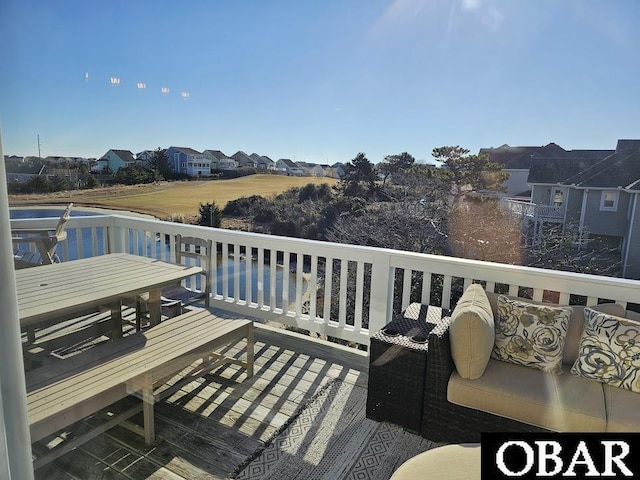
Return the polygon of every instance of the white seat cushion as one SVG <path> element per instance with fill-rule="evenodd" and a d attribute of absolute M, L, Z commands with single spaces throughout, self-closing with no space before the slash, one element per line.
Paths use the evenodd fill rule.
<path fill-rule="evenodd" d="M 607 418 L 602 383 L 568 374 L 558 376 L 535 369 L 491 359 L 488 364 L 483 376 L 475 380 L 464 379 L 454 371 L 448 383 L 448 400 L 452 403 L 490 413 L 554 431 L 570 432 L 605 431 Z"/>

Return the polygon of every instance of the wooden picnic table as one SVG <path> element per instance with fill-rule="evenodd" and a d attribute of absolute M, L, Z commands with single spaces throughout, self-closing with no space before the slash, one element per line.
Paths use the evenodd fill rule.
<path fill-rule="evenodd" d="M 113 338 L 122 337 L 122 324 L 121 303 L 123 299 L 134 297 L 139 294 L 149 291 L 149 309 L 151 326 L 160 323 L 161 307 L 161 289 L 201 272 L 202 267 L 178 265 L 155 259 L 122 253 L 115 253 L 15 271 L 20 324 L 23 329 L 31 327 L 38 323 L 59 319 L 68 319 L 93 309 L 106 306 L 110 308 L 113 322 Z"/>

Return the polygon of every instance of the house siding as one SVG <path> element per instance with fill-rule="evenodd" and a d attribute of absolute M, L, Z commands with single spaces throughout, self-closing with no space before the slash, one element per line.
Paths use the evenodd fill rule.
<path fill-rule="evenodd" d="M 625 278 L 640 279 L 640 248 L 636 248 L 640 241 L 640 193 L 637 194 L 629 195 L 629 202 L 635 209 L 635 215 L 632 209 L 629 213 L 629 234 L 626 240 L 631 243 L 629 245 L 624 274 Z"/>
<path fill-rule="evenodd" d="M 579 224 L 581 214 L 583 199 L 583 190 L 572 188 L 568 190 L 566 198 L 566 212 L 565 223 L 569 224 L 570 223 L 577 225 Z"/>
<path fill-rule="evenodd" d="M 506 190 L 506 194 L 510 196 L 517 195 L 526 191 L 531 188 L 527 182 L 529 171 L 528 169 L 505 169 L 506 172 L 509 173 L 509 178 L 505 181 L 503 185 Z"/>
<path fill-rule="evenodd" d="M 600 208 L 602 189 L 589 189 L 587 196 L 587 202 L 584 223 L 590 234 L 614 236 L 622 237 L 626 235 L 628 227 L 628 216 L 630 195 L 621 191 L 619 194 L 617 211 L 601 211 Z"/>

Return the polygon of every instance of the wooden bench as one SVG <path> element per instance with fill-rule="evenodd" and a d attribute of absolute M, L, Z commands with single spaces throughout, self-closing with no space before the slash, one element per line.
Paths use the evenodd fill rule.
<path fill-rule="evenodd" d="M 153 410 L 154 403 L 174 390 L 167 390 L 158 395 L 158 388 L 198 359 L 204 360 L 188 378 L 198 377 L 225 363 L 234 363 L 245 367 L 247 379 L 253 376 L 253 323 L 248 320 L 222 318 L 204 309 L 194 308 L 189 311 L 144 331 L 96 347 L 56 364 L 36 369 L 26 374 L 29 424 L 32 444 L 37 442 L 84 418 L 96 413 L 131 394 L 138 396 L 143 400 L 134 407 L 112 417 L 108 421 L 79 438 L 64 442 L 53 450 L 45 450 L 40 456 L 34 447 L 34 465 L 36 469 L 143 410 L 144 428 L 128 425 L 131 429 L 143 435 L 147 444 L 155 441 Z M 234 343 L 244 338 L 247 342 L 246 360 L 217 354 L 214 350 Z"/>

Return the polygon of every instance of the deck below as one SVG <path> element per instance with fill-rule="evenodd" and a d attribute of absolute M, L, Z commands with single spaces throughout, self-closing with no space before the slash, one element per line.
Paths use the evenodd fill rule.
<path fill-rule="evenodd" d="M 157 443 L 148 447 L 140 437 L 121 426 L 115 427 L 37 471 L 37 479 L 75 479 L 94 478 L 117 479 L 205 479 L 228 478 L 244 463 L 295 418 L 299 424 L 308 420 L 300 414 L 304 410 L 312 422 L 313 412 L 304 409 L 311 402 L 330 402 L 321 407 L 324 422 L 333 425 L 325 439 L 316 428 L 301 428 L 297 433 L 300 444 L 290 458 L 281 460 L 305 468 L 312 463 L 313 472 L 324 472 L 325 478 L 386 478 L 407 458 L 434 445 L 429 441 L 388 424 L 380 424 L 364 418 L 368 364 L 366 353 L 264 325 L 255 325 L 255 375 L 247 380 L 242 368 L 233 365 L 219 368 L 203 378 L 182 386 L 155 407 Z M 358 435 L 374 430 L 366 438 L 394 444 L 386 450 L 358 441 Z M 89 428 L 97 419 L 92 417 L 75 426 L 70 435 Z M 140 414 L 132 422 L 143 425 Z M 122 402 L 123 407 L 136 399 L 130 398 Z M 231 349 L 244 349 L 243 341 Z M 245 471 L 239 478 L 253 478 Z M 331 454 L 331 444 L 338 453 Z M 340 428 L 348 422 L 349 428 Z M 317 442 L 326 442 L 321 448 Z"/>

